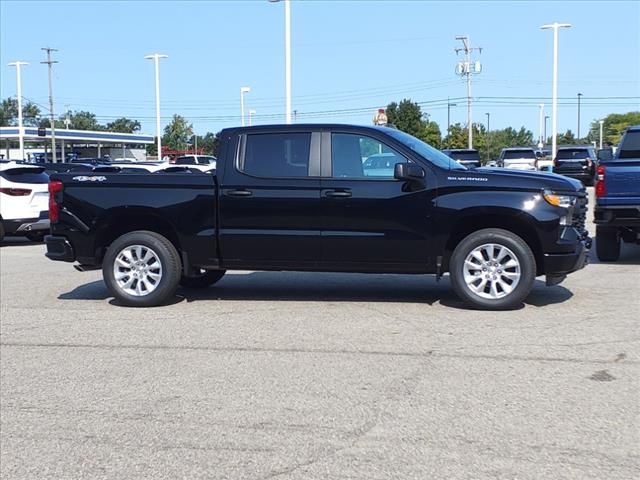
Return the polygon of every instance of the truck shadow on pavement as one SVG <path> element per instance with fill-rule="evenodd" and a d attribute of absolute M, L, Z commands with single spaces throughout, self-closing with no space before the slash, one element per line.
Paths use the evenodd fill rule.
<path fill-rule="evenodd" d="M 594 238 L 593 246 L 590 252 L 590 258 L 589 260 L 591 264 L 616 265 L 640 265 L 640 245 L 628 244 L 622 243 L 621 247 L 620 258 L 614 262 L 602 262 L 597 258 L 596 251 L 596 239 Z"/>
<path fill-rule="evenodd" d="M 176 295 L 167 305 L 171 305 L 185 301 L 188 303 L 200 301 L 266 301 L 357 302 L 416 303 L 431 305 L 438 303 L 451 308 L 470 310 L 453 292 L 446 277 L 437 283 L 434 277 L 417 275 L 380 275 L 291 272 L 286 273 L 278 272 L 233 272 L 228 274 L 216 285 L 208 288 L 195 290 L 179 288 Z M 574 295 L 563 286 L 545 287 L 543 281 L 536 280 L 534 288 L 524 304 L 535 307 L 541 307 L 565 302 Z M 59 296 L 59 300 L 105 300 L 112 297 L 104 284 L 101 280 L 87 283 Z M 112 298 L 109 303 L 116 306 L 122 305 Z"/>

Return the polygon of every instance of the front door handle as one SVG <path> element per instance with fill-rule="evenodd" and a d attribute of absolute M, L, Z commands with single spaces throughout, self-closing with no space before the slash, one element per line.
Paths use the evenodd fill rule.
<path fill-rule="evenodd" d="M 352 195 L 351 191 L 347 190 L 330 190 L 325 192 L 325 196 L 327 197 L 336 198 L 344 198 L 351 197 Z"/>
<path fill-rule="evenodd" d="M 247 197 L 252 196 L 252 191 L 245 189 L 238 189 L 236 190 L 228 190 L 224 193 L 228 196 L 237 197 Z"/>

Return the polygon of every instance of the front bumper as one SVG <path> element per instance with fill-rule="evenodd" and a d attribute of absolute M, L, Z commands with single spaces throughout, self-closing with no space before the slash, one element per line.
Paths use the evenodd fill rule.
<path fill-rule="evenodd" d="M 6 235 L 11 235 L 15 234 L 19 235 L 23 235 L 30 232 L 35 232 L 47 230 L 50 228 L 50 222 L 48 218 L 48 211 L 41 212 L 39 217 L 18 219 L 3 219 L 3 225 Z"/>
<path fill-rule="evenodd" d="M 46 257 L 52 260 L 59 261 L 71 262 L 75 261 L 75 254 L 73 248 L 69 242 L 65 237 L 47 235 L 45 238 L 45 242 L 47 250 L 45 254 Z"/>
<path fill-rule="evenodd" d="M 578 244 L 575 251 L 570 253 L 554 254 L 544 254 L 544 270 L 549 283 L 549 277 L 562 277 L 568 274 L 584 268 L 588 263 L 589 249 L 591 245 L 591 238 L 585 236 Z"/>

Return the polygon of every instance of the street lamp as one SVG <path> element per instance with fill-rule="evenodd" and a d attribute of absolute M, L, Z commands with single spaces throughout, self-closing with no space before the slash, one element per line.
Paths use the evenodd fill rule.
<path fill-rule="evenodd" d="M 578 100 L 577 109 L 577 136 L 578 142 L 580 139 L 580 116 L 581 98 L 583 94 L 578 92 L 577 96 Z"/>
<path fill-rule="evenodd" d="M 241 126 L 245 126 L 244 101 L 244 94 L 248 93 L 251 91 L 250 87 L 241 87 L 240 90 L 241 113 Z"/>
<path fill-rule="evenodd" d="M 450 144 L 450 110 L 452 106 L 456 106 L 458 105 L 454 103 L 450 103 L 449 98 L 447 100 L 447 145 L 449 148 Z"/>
<path fill-rule="evenodd" d="M 16 62 L 9 63 L 8 66 L 16 66 L 16 80 L 17 84 L 16 89 L 17 102 L 18 114 L 18 134 L 19 138 L 20 160 L 25 160 L 24 147 L 24 140 L 23 117 L 22 104 L 21 81 L 21 65 L 29 65 L 29 63 L 20 61 L 14 61 Z"/>
<path fill-rule="evenodd" d="M 163 54 L 154 53 L 144 57 L 145 59 L 154 60 L 155 72 L 155 84 L 156 118 L 157 151 L 158 159 L 162 159 L 160 121 L 160 95 L 159 88 L 160 90 L 159 77 L 159 60 L 163 58 L 168 58 L 168 56 Z"/>
<path fill-rule="evenodd" d="M 599 149 L 602 150 L 603 146 L 603 128 L 604 120 L 600 120 L 599 123 Z"/>
<path fill-rule="evenodd" d="M 546 141 L 544 137 L 543 130 L 543 121 L 544 113 L 544 104 L 539 104 L 539 135 L 538 148 L 541 149 L 543 148 Z"/>
<path fill-rule="evenodd" d="M 555 21 L 553 24 L 543 25 L 540 29 L 553 29 L 553 75 L 552 98 L 552 158 L 555 158 L 557 146 L 557 104 L 558 70 L 558 32 L 560 28 L 568 28 L 572 25 L 567 23 L 561 24 Z"/>
<path fill-rule="evenodd" d="M 252 126 L 252 116 L 256 114 L 256 110 L 255 109 L 251 109 L 250 111 L 249 109 L 249 126 Z"/>
<path fill-rule="evenodd" d="M 487 163 L 490 159 L 489 156 L 490 136 L 490 112 L 489 114 L 488 112 L 484 114 L 487 116 L 487 134 L 486 132 L 487 138 Z"/>
<path fill-rule="evenodd" d="M 285 85 L 286 107 L 285 111 L 286 115 L 286 123 L 291 125 L 292 121 L 291 79 L 291 21 L 290 0 L 282 0 L 284 2 L 285 14 Z M 272 3 L 279 3 L 281 0 L 268 0 Z"/>
<path fill-rule="evenodd" d="M 547 141 L 547 122 L 550 117 L 549 116 L 545 116 L 544 119 L 544 141 L 545 145 Z"/>

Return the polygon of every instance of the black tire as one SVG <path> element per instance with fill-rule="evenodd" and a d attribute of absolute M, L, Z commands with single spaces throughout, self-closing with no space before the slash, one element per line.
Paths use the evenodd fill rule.
<path fill-rule="evenodd" d="M 463 239 L 456 247 L 450 259 L 450 276 L 453 290 L 465 303 L 473 308 L 491 310 L 506 310 L 519 308 L 532 289 L 536 274 L 536 260 L 529 246 L 522 238 L 507 230 L 493 228 L 475 231 Z M 499 295 L 505 295 L 498 298 L 485 298 L 480 294 L 491 295 L 485 291 L 481 293 L 475 292 L 466 284 L 464 274 L 465 260 L 475 249 L 486 244 L 494 244 L 506 248 L 516 257 L 515 259 L 519 265 L 520 275 L 518 282 L 511 292 L 507 293 L 501 286 L 496 286 Z M 479 270 L 479 281 L 484 274 Z M 509 255 L 502 260 L 502 262 L 508 261 Z M 503 269 L 507 272 L 507 267 L 496 267 Z M 501 273 L 503 270 L 497 270 L 496 274 Z"/>
<path fill-rule="evenodd" d="M 618 260 L 620 255 L 621 243 L 620 237 L 617 229 L 615 228 L 598 226 L 596 228 L 596 253 L 599 260 L 605 262 L 614 262 Z"/>
<path fill-rule="evenodd" d="M 165 237 L 157 233 L 149 231 L 135 231 L 123 235 L 116 239 L 108 248 L 103 260 L 103 277 L 106 285 L 115 298 L 121 303 L 127 306 L 138 307 L 148 307 L 166 304 L 174 295 L 181 277 L 182 266 L 179 254 L 173 244 Z M 154 284 L 154 289 L 148 293 L 138 296 L 127 293 L 117 282 L 114 273 L 114 267 L 119 254 L 128 247 L 137 245 L 150 249 L 157 258 L 161 267 L 161 276 L 157 284 Z"/>
<path fill-rule="evenodd" d="M 216 283 L 223 277 L 226 272 L 225 270 L 203 270 L 200 274 L 193 276 L 182 276 L 180 281 L 180 285 L 186 288 L 193 288 L 195 289 L 206 288 Z"/>

